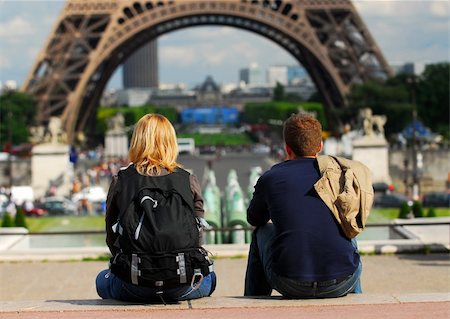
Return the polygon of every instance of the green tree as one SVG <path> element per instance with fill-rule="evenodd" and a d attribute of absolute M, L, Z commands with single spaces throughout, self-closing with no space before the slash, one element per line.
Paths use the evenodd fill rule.
<path fill-rule="evenodd" d="M 160 114 L 164 116 L 173 124 L 177 123 L 178 121 L 178 113 L 175 107 L 167 106 L 163 107 L 160 107 L 156 108 L 156 113 Z"/>
<path fill-rule="evenodd" d="M 421 202 L 419 201 L 414 201 L 412 209 L 414 216 L 415 217 L 419 218 L 424 216 L 423 212 L 423 208 Z"/>
<path fill-rule="evenodd" d="M 387 122 L 385 126 L 386 135 L 399 132 L 411 122 L 413 106 L 410 102 L 410 94 L 407 86 L 402 77 L 396 77 L 383 83 L 380 82 L 370 81 L 360 85 L 356 85 L 352 86 L 350 92 L 347 97 L 349 108 L 335 111 L 343 122 L 348 122 L 348 118 L 356 118 L 361 108 L 371 108 L 374 114 L 387 115 Z"/>
<path fill-rule="evenodd" d="M 327 125 L 323 107 L 320 103 L 312 102 L 255 102 L 253 103 L 247 103 L 244 107 L 242 116 L 244 121 L 248 123 L 255 124 L 263 123 L 267 124 L 271 120 L 277 120 L 284 121 L 293 113 L 297 113 L 300 109 L 315 113 L 316 117 L 322 125 L 325 130 Z"/>
<path fill-rule="evenodd" d="M 410 212 L 410 208 L 408 204 L 405 202 L 406 203 L 402 203 L 401 208 L 400 206 L 399 217 L 397 218 L 403 219 L 407 219 Z"/>
<path fill-rule="evenodd" d="M 285 92 L 284 87 L 281 83 L 277 82 L 275 87 L 273 91 L 273 101 L 283 101 L 285 98 Z"/>
<path fill-rule="evenodd" d="M 27 143 L 30 135 L 29 131 L 29 127 L 34 125 L 36 109 L 34 100 L 28 94 L 19 92 L 5 92 L 0 97 L 0 145 L 5 146 L 8 142 L 8 131 L 11 130 L 12 145 Z"/>
<path fill-rule="evenodd" d="M 15 218 L 15 222 L 14 220 L 15 227 L 21 227 L 28 228 L 27 226 L 24 212 L 22 208 L 18 208 L 17 211 Z"/>
<path fill-rule="evenodd" d="M 14 227 L 14 222 L 12 217 L 9 213 L 5 213 L 2 220 L 2 227 Z"/>
<path fill-rule="evenodd" d="M 436 211 L 434 207 L 430 207 L 428 211 L 427 217 L 433 218 L 431 217 L 437 217 Z"/>
<path fill-rule="evenodd" d="M 449 108 L 450 102 L 449 98 L 450 76 L 450 63 L 439 63 L 435 64 L 427 65 L 417 84 L 417 108 L 419 117 L 425 125 L 429 127 L 434 131 L 440 133 L 448 139 L 449 137 Z"/>

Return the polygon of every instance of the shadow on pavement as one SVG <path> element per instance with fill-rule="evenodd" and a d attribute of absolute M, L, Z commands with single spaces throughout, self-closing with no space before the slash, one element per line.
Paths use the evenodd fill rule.
<path fill-rule="evenodd" d="M 77 300 L 46 300 L 46 302 L 53 302 L 69 304 L 73 305 L 94 306 L 118 306 L 149 305 L 165 305 L 161 302 L 155 301 L 156 302 L 148 303 L 143 303 L 125 302 L 117 300 L 107 299 L 81 299 Z M 180 302 L 166 302 L 167 305 L 173 305 L 180 304 Z"/>
<path fill-rule="evenodd" d="M 450 264 L 450 253 L 436 254 L 432 253 L 434 254 L 407 254 L 403 255 L 401 254 L 397 255 L 399 259 L 409 260 L 416 261 L 418 265 L 427 266 L 448 267 Z"/>

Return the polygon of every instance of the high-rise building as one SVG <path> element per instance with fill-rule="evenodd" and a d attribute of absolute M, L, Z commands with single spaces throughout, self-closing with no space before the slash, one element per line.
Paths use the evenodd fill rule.
<path fill-rule="evenodd" d="M 287 69 L 287 73 L 288 81 L 289 85 L 298 85 L 306 81 L 309 77 L 307 73 L 303 67 L 298 65 L 299 66 L 288 66 Z"/>
<path fill-rule="evenodd" d="M 158 74 L 158 63 L 157 44 L 157 40 L 155 39 L 142 46 L 129 57 L 123 64 L 123 85 L 124 89 L 133 88 L 158 88 L 159 83 Z"/>
<path fill-rule="evenodd" d="M 411 62 L 406 62 L 408 63 L 399 64 L 395 64 L 391 65 L 391 67 L 396 75 L 401 74 L 409 75 L 413 75 L 417 73 L 416 71 L 415 64 Z"/>
<path fill-rule="evenodd" d="M 288 84 L 288 67 L 286 66 L 272 66 L 268 68 L 267 73 L 267 82 L 269 86 L 274 87 L 278 84 L 276 83 L 282 84 L 280 85 L 287 86 Z"/>
<path fill-rule="evenodd" d="M 243 82 L 247 85 L 252 86 L 256 86 L 261 85 L 264 83 L 261 69 L 256 63 L 252 63 L 249 68 L 240 69 L 239 76 L 239 82 Z"/>

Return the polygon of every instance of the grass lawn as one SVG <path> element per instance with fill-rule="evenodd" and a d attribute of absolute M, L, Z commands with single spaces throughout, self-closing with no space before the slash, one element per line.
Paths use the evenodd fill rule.
<path fill-rule="evenodd" d="M 71 231 L 90 230 L 101 231 L 105 229 L 105 225 L 104 216 L 100 215 L 94 216 L 63 216 L 41 217 L 27 217 L 26 220 L 27 225 L 30 232 L 41 232 L 64 231 Z M 385 223 L 397 218 L 399 214 L 399 208 L 373 208 L 369 216 L 368 223 Z M 435 209 L 437 217 L 450 217 L 450 209 L 442 208 Z M 424 212 L 425 216 L 429 211 L 425 207 Z"/>
<path fill-rule="evenodd" d="M 41 232 L 64 231 L 96 230 L 105 230 L 105 217 L 102 215 L 97 215 L 95 216 L 62 216 L 40 217 L 27 217 L 26 220 L 27 225 L 30 232 Z"/>
<path fill-rule="evenodd" d="M 383 223 L 398 218 L 400 210 L 400 208 L 373 208 L 370 214 L 368 219 L 368 223 Z M 435 208 L 436 217 L 450 217 L 450 208 Z M 424 215 L 427 216 L 429 208 L 423 208 Z"/>

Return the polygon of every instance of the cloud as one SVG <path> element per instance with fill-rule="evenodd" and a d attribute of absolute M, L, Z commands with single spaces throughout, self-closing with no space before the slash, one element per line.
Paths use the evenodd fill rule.
<path fill-rule="evenodd" d="M 28 21 L 20 16 L 15 16 L 10 20 L 0 23 L 0 39 L 5 40 L 11 42 L 16 42 L 21 40 L 17 38 L 29 37 L 27 36 L 32 36 L 35 31 L 34 26 Z"/>
<path fill-rule="evenodd" d="M 430 11 L 431 15 L 438 17 L 443 17 L 448 18 L 450 9 L 450 5 L 448 1 L 434 1 L 434 2 L 430 4 Z"/>
<path fill-rule="evenodd" d="M 164 46 L 159 48 L 159 58 L 164 60 L 166 63 L 174 65 L 181 67 L 189 67 L 196 59 L 196 53 L 194 47 L 176 46 Z"/>
<path fill-rule="evenodd" d="M 208 40 L 216 38 L 220 38 L 224 36 L 228 36 L 234 32 L 235 28 L 224 26 L 210 26 L 208 27 L 201 27 L 191 28 L 190 27 L 189 32 L 186 33 L 187 38 L 194 40 Z"/>
<path fill-rule="evenodd" d="M 0 55 L 0 69 L 3 69 L 12 67 L 12 64 L 10 60 L 6 57 L 2 55 Z"/>
<path fill-rule="evenodd" d="M 224 51 L 218 50 L 215 48 L 211 48 L 211 50 L 205 50 L 202 52 L 202 56 L 204 60 L 206 60 L 208 64 L 215 66 L 219 66 L 224 64 L 230 58 L 228 53 Z"/>
<path fill-rule="evenodd" d="M 373 0 L 354 0 L 353 2 L 358 12 L 365 17 L 391 17 L 389 18 L 424 15 L 424 13 L 429 12 L 433 15 L 441 17 L 448 16 L 449 3 L 445 0 Z"/>
<path fill-rule="evenodd" d="M 38 55 L 41 50 L 41 48 L 37 47 L 30 47 L 26 50 L 27 56 L 27 57 L 33 61 L 37 58 Z"/>
<path fill-rule="evenodd" d="M 353 1 L 354 4 L 358 12 L 362 15 L 369 15 L 386 16 L 390 16 L 394 14 L 395 13 L 394 6 L 393 8 L 394 3 L 391 1 L 364 1 L 360 0 L 358 1 Z"/>

